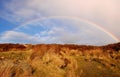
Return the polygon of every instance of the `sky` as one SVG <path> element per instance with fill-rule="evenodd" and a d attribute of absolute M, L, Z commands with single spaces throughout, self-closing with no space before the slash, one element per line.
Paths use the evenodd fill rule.
<path fill-rule="evenodd" d="M 63 43 L 82 44 L 99 45 L 103 45 L 111 43 L 119 42 L 120 38 L 120 0 L 0 0 L 0 43 L 34 43 L 32 44 L 40 43 L 60 43 L 65 44 Z"/>

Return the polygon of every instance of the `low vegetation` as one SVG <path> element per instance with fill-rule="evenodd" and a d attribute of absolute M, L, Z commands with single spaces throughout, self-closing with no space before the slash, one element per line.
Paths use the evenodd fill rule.
<path fill-rule="evenodd" d="M 36 45 L 24 44 L 26 45 L 18 44 L 0 44 L 0 77 L 120 77 L 120 43 L 116 43 L 118 44 L 112 44 L 104 46 L 95 46 L 77 45 L 72 45 L 64 44 L 66 45 L 54 44 L 40 44 Z"/>

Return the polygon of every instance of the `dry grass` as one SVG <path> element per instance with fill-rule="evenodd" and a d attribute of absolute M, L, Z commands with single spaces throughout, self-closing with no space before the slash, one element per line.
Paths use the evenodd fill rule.
<path fill-rule="evenodd" d="M 0 77 L 119 77 L 120 75 L 120 49 L 119 51 L 111 50 L 104 50 L 101 48 L 90 47 L 93 49 L 89 49 L 89 47 L 88 46 L 86 50 L 84 46 L 82 51 L 79 47 L 74 47 L 74 45 L 69 47 L 69 45 L 61 46 L 63 45 L 58 45 L 54 44 L 56 45 L 39 45 L 35 47 L 35 46 L 30 45 L 26 45 L 27 49 L 23 50 L 11 51 L 4 52 L 0 52 Z"/>

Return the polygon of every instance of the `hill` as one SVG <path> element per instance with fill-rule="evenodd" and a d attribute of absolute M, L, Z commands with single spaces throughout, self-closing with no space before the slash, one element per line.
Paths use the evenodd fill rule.
<path fill-rule="evenodd" d="M 120 77 L 120 43 L 115 43 L 117 44 L 111 44 L 103 46 L 95 46 L 81 45 L 67 44 L 61 45 L 63 44 L 38 44 L 34 45 L 30 44 L 0 44 L 0 77 Z"/>

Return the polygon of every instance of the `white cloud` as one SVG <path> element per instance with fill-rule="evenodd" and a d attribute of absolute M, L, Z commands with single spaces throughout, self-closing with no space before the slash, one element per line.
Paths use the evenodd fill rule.
<path fill-rule="evenodd" d="M 89 26 L 90 24 L 88 25 L 86 24 L 86 25 L 83 25 L 78 27 L 78 25 L 80 25 L 80 24 L 77 24 L 76 25 L 74 24 L 75 23 L 75 21 L 73 21 L 74 23 L 73 24 L 71 24 L 72 23 L 72 20 L 70 20 L 71 21 L 71 23 L 68 23 L 68 24 L 71 24 L 71 25 L 68 26 L 68 25 L 66 26 L 67 23 L 64 24 L 65 21 L 64 22 L 62 22 L 63 24 L 61 26 L 57 26 L 57 23 L 53 23 L 56 24 L 55 26 L 52 26 L 51 27 L 49 26 L 49 27 L 46 27 L 46 29 L 42 31 L 40 31 L 40 30 L 36 31 L 36 33 L 33 34 L 30 34 L 31 31 L 33 31 L 34 29 L 36 27 L 34 26 L 34 21 L 33 24 L 31 23 L 32 25 L 30 26 L 30 25 L 26 25 L 26 27 L 23 26 L 23 27 L 20 27 L 14 31 L 8 31 L 4 33 L 0 36 L 0 43 L 33 43 L 33 44 L 36 44 L 36 43 L 62 43 L 63 45 L 64 43 L 70 44 L 71 43 L 73 44 L 74 43 L 74 44 L 90 44 L 90 45 L 103 45 L 103 44 L 112 43 L 116 41 L 112 37 L 108 36 L 108 35 L 97 28 L 93 26 Z M 38 25 L 38 26 L 36 26 L 38 28 L 42 27 Z M 20 32 L 19 29 L 24 30 Z M 71 26 L 71 25 L 74 25 L 74 26 Z M 66 28 L 63 28 L 63 27 L 66 27 Z M 71 29 L 74 29 L 74 30 L 71 30 Z M 39 21 L 37 21 L 38 23 Z M 79 30 L 78 28 L 80 28 Z M 49 24 L 49 23 L 46 23 Z M 28 27 L 26 28 L 26 27 Z M 61 19 L 62 20 L 62 19 Z M 52 22 L 51 22 L 52 23 Z M 78 22 L 77 23 L 78 23 Z M 76 28 L 77 27 L 77 28 Z M 29 28 L 29 29 L 28 29 Z M 74 29 L 75 28 L 75 29 Z M 104 36 L 104 37 L 103 37 Z"/>
<path fill-rule="evenodd" d="M 119 10 L 119 1 L 117 0 L 86 0 L 88 1 L 84 0 L 85 1 L 81 0 L 12 0 L 12 2 L 7 3 L 6 6 L 7 10 L 8 10 L 13 13 L 13 16 L 17 16 L 27 19 L 38 18 L 42 16 L 44 17 L 45 16 L 68 16 L 83 17 L 89 19 L 94 19 L 94 17 L 99 19 L 99 18 L 111 20 L 109 18 L 115 17 L 118 16 L 120 11 Z"/>
<path fill-rule="evenodd" d="M 34 35 L 40 38 L 41 38 L 42 42 L 47 43 L 67 43 L 84 44 L 98 45 L 102 45 L 104 44 L 116 42 L 116 40 L 112 37 L 108 35 L 110 34 L 105 33 L 100 29 L 92 24 L 78 20 L 71 19 L 58 17 L 59 18 L 52 18 L 46 19 L 41 22 L 41 20 L 37 20 L 33 22 L 30 23 L 32 25 L 29 25 L 29 23 L 23 26 L 20 27 L 16 30 L 19 30 L 20 28 L 21 31 L 31 35 L 31 31 L 36 31 Z M 44 30 L 41 30 L 42 26 L 43 27 L 45 26 L 45 28 Z M 44 26 L 38 25 L 37 25 L 34 23 L 40 24 L 44 25 Z M 54 24 L 55 25 L 50 25 L 50 24 Z M 26 27 L 28 28 L 25 28 Z"/>
<path fill-rule="evenodd" d="M 10 12 L 6 12 L 5 10 L 0 11 L 0 16 L 14 22 L 25 22 L 31 20 L 33 20 L 39 18 L 55 16 L 63 16 L 74 17 L 83 18 L 94 22 L 98 24 L 102 27 L 103 27 L 118 36 L 119 39 L 120 37 L 120 30 L 119 32 L 120 24 L 119 22 L 120 18 L 120 1 L 118 0 L 12 0 L 12 2 L 9 2 L 5 4 L 5 8 Z M 67 41 L 67 38 L 70 38 L 75 41 L 76 40 L 79 38 L 71 38 L 76 36 L 78 35 L 72 35 L 70 36 L 72 37 L 68 36 L 63 40 Z M 52 31 L 46 32 L 50 34 L 54 34 L 54 30 L 50 30 Z M 61 37 L 65 37 L 67 34 L 66 35 L 64 31 L 63 34 L 65 34 Z M 44 39 L 48 39 L 51 38 L 51 37 L 47 37 Z M 60 40 L 64 38 L 59 38 Z M 44 31 L 43 34 L 46 34 Z M 52 37 L 53 38 L 59 40 L 56 38 Z M 25 36 L 24 34 L 23 38 Z M 4 37 L 5 38 L 9 36 Z M 56 32 L 57 33 L 58 29 Z M 9 37 L 11 38 L 10 35 Z M 29 37 L 32 38 L 34 37 Z M 71 39 L 70 41 L 72 42 Z M 11 36 L 13 36 L 12 34 Z M 19 37 L 18 35 L 17 37 Z M 61 32 L 62 34 L 62 31 Z"/>
<path fill-rule="evenodd" d="M 4 43 L 4 42 L 8 42 L 9 44 L 9 42 L 16 43 L 40 43 L 43 41 L 39 39 L 41 38 L 39 38 L 34 36 L 31 36 L 27 34 L 20 32 L 10 31 L 8 31 L 4 33 L 0 36 L 0 40 Z"/>

